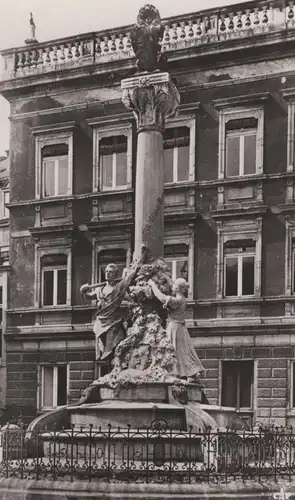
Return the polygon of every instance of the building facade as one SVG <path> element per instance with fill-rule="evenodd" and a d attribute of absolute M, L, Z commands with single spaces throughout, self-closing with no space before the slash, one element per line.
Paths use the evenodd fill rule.
<path fill-rule="evenodd" d="M 0 423 L 6 419 L 7 412 L 6 399 L 6 349 L 5 344 L 6 322 L 7 298 L 10 267 L 9 252 L 9 212 L 7 205 L 9 202 L 9 164 L 10 160 L 9 155 L 9 151 L 6 151 L 6 156 L 0 157 L 0 327 L 1 331 L 0 340 L 0 378 L 1 382 L 0 393 Z"/>
<path fill-rule="evenodd" d="M 173 277 L 185 276 L 190 284 L 187 325 L 205 369 L 204 380 L 206 394 L 211 404 L 235 406 L 246 420 L 280 424 L 293 423 L 295 415 L 295 212 L 294 172 L 295 104 L 295 21 L 293 3 L 279 0 L 276 4 L 260 1 L 194 13 L 164 20 L 165 31 L 162 44 L 168 58 L 168 70 L 176 82 L 181 95 L 180 114 L 167 122 L 164 137 L 165 189 L 165 256 Z M 29 421 L 39 412 L 75 401 L 98 373 L 105 373 L 107 366 L 95 367 L 92 325 L 96 305 L 82 301 L 79 290 L 82 283 L 103 281 L 106 263 L 115 262 L 122 269 L 131 262 L 134 233 L 134 193 L 136 161 L 136 136 L 133 116 L 121 102 L 121 79 L 133 75 L 136 69 L 130 39 L 131 26 L 83 35 L 2 51 L 4 67 L 0 92 L 11 104 L 10 173 L 10 245 L 11 267 L 9 277 L 6 339 L 7 365 L 7 404 L 14 408 L 15 414 Z"/>

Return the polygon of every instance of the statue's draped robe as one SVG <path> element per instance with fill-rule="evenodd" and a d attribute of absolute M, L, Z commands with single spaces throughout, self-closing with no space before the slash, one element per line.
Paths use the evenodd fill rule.
<path fill-rule="evenodd" d="M 201 362 L 198 357 L 188 331 L 185 325 L 186 311 L 186 300 L 184 297 L 179 299 L 171 296 L 167 300 L 166 305 L 168 313 L 166 333 L 169 340 L 174 347 L 176 352 L 176 361 L 177 359 L 176 374 L 180 377 L 189 377 L 198 376 L 204 369 Z"/>
<path fill-rule="evenodd" d="M 130 283 L 130 276 L 122 279 L 119 283 L 115 284 L 111 293 L 105 294 L 105 290 L 106 286 L 97 288 L 95 290 L 99 308 L 96 316 L 96 320 L 94 324 L 94 329 L 96 344 L 96 360 L 100 359 L 101 360 L 106 359 L 125 336 L 122 315 L 120 310 L 120 306 L 123 300 L 128 287 Z M 104 351 L 101 356 L 101 342 L 104 346 Z"/>

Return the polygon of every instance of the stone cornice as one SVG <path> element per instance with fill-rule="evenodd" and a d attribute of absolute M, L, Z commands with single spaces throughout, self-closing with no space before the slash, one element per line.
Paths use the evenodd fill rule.
<path fill-rule="evenodd" d="M 72 131 L 74 130 L 76 126 L 76 122 L 75 121 L 71 121 L 69 122 L 61 122 L 54 124 L 42 126 L 34 127 L 31 128 L 31 133 L 34 135 L 39 135 L 53 133 L 57 133 L 61 132 Z"/>
<path fill-rule="evenodd" d="M 291 87 L 293 88 L 286 88 L 281 90 L 283 96 L 286 100 L 295 101 L 295 87 Z"/>
<path fill-rule="evenodd" d="M 56 235 L 57 233 L 60 235 L 64 235 L 68 237 L 72 235 L 75 229 L 75 225 L 71 223 L 65 222 L 65 223 L 58 225 L 53 225 L 34 227 L 29 228 L 30 233 L 32 237 L 35 241 L 38 241 L 42 236 L 49 235 Z"/>
<path fill-rule="evenodd" d="M 269 207 L 265 205 L 261 204 L 254 204 L 252 205 L 246 205 L 239 207 L 229 207 L 221 208 L 214 210 L 210 212 L 213 220 L 219 220 L 227 218 L 235 218 L 259 216 L 265 215 L 269 209 Z"/>
<path fill-rule="evenodd" d="M 219 99 L 213 100 L 212 103 L 217 110 L 222 110 L 228 108 L 240 106 L 248 106 L 260 104 L 269 99 L 271 95 L 268 91 L 264 93 L 257 93 L 238 96 Z"/>

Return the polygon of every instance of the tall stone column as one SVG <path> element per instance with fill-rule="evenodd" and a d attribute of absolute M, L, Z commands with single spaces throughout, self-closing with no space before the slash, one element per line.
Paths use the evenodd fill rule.
<path fill-rule="evenodd" d="M 123 80 L 121 84 L 123 91 L 123 103 L 133 111 L 136 119 L 138 136 L 137 141 L 135 208 L 135 257 L 140 257 L 142 244 L 146 245 L 154 258 L 162 257 L 164 252 L 164 177 L 163 154 L 163 134 L 165 126 L 165 119 L 175 115 L 178 109 L 180 98 L 176 87 L 167 72 L 155 72 L 140 75 Z"/>

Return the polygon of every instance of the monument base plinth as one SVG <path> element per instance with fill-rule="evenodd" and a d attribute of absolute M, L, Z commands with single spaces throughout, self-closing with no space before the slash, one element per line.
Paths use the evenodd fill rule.
<path fill-rule="evenodd" d="M 165 382 L 157 382 L 137 384 L 130 384 L 124 388 L 124 386 L 119 389 L 113 389 L 106 385 L 101 385 L 99 381 L 95 381 L 91 386 L 92 399 L 95 392 L 99 400 L 96 402 L 103 401 L 116 400 L 120 401 L 141 402 L 158 402 L 167 403 L 174 399 L 179 390 L 184 391 L 188 400 L 194 402 L 201 402 L 202 398 L 202 392 L 199 384 L 182 384 L 178 385 Z"/>
<path fill-rule="evenodd" d="M 70 416 L 71 426 L 88 428 L 91 424 L 95 430 L 101 427 L 106 428 L 109 424 L 114 428 L 126 428 L 130 426 L 133 428 L 140 428 L 144 429 L 150 427 L 153 421 L 159 420 L 167 422 L 170 429 L 186 430 L 185 410 L 180 406 L 165 403 L 145 402 L 136 402 L 113 400 L 115 401 L 107 401 L 96 404 L 87 404 L 70 408 Z"/>

